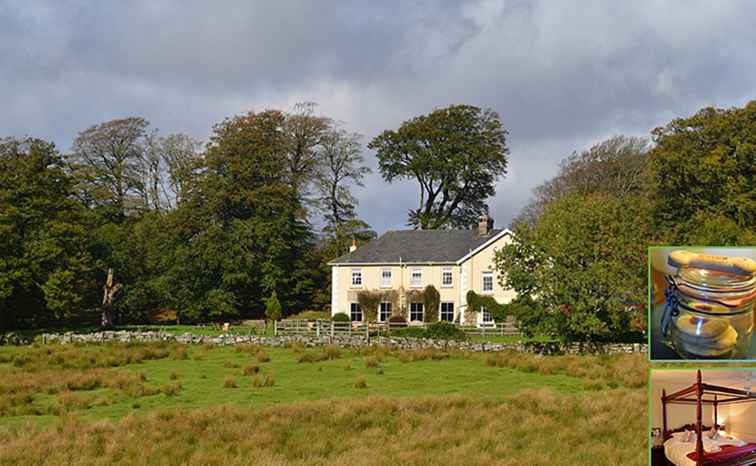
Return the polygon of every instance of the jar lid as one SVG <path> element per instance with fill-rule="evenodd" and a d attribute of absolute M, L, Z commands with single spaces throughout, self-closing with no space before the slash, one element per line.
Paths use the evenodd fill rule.
<path fill-rule="evenodd" d="M 707 301 L 720 303 L 730 308 L 739 307 L 756 296 L 756 261 L 745 257 L 734 257 L 699 254 L 681 250 L 671 253 L 668 260 L 669 264 L 678 267 L 678 271 L 675 282 L 680 292 L 691 297 Z"/>

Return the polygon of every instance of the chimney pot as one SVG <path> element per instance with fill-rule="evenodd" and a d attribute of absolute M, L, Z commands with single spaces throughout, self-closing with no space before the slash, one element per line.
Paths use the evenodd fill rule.
<path fill-rule="evenodd" d="M 486 214 L 479 216 L 478 231 L 479 236 L 488 236 L 493 229 L 494 224 L 494 220 Z"/>

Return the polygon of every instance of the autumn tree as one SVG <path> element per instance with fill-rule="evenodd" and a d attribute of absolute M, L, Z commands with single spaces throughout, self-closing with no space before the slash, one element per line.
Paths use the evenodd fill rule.
<path fill-rule="evenodd" d="M 466 228 L 475 223 L 480 214 L 487 213 L 486 200 L 495 194 L 495 183 L 507 173 L 507 158 L 506 133 L 497 113 L 489 109 L 484 110 L 470 105 L 452 105 L 406 121 L 396 130 L 388 130 L 375 137 L 367 146 L 376 151 L 380 171 L 384 179 L 390 183 L 396 180 L 415 179 L 420 187 L 419 207 L 409 211 L 408 224 L 416 228 L 429 229 L 456 227 Z"/>

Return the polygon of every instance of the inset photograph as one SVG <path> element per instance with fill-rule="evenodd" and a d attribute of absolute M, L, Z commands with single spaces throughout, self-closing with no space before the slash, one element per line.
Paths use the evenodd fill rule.
<path fill-rule="evenodd" d="M 753 383 L 756 379 L 756 370 L 749 368 L 731 368 L 727 369 L 656 369 L 651 371 L 650 404 L 651 466 L 669 465 L 686 466 L 719 465 L 756 465 L 756 395 L 753 391 Z"/>
<path fill-rule="evenodd" d="M 729 248 L 676 246 L 649 248 L 649 261 L 650 359 L 655 360 L 705 359 L 732 360 L 747 360 L 756 359 L 756 342 L 752 337 L 754 322 L 754 302 L 756 298 L 756 247 L 735 247 Z"/>

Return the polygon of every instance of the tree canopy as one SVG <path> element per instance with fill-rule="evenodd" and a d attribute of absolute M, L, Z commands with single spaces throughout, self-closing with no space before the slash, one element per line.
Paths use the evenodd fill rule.
<path fill-rule="evenodd" d="M 367 146 L 376 151 L 380 172 L 387 182 L 404 179 L 415 179 L 420 187 L 419 208 L 410 210 L 407 224 L 417 228 L 428 229 L 451 228 L 466 228 L 475 223 L 480 215 L 487 213 L 486 200 L 495 194 L 496 181 L 506 174 L 508 162 L 505 130 L 497 113 L 489 109 L 484 110 L 470 105 L 452 105 L 406 121 L 396 130 L 388 130 L 375 137 Z"/>

